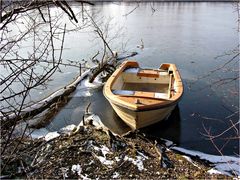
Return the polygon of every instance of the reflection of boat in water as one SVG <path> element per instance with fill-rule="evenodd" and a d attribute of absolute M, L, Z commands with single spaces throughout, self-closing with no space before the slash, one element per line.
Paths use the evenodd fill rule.
<path fill-rule="evenodd" d="M 174 108 L 178 102 L 182 95 L 183 91 L 183 86 L 179 72 L 174 64 L 162 64 L 159 69 L 141 69 L 136 61 L 125 61 L 112 75 L 108 80 L 105 85 L 103 91 L 104 95 L 108 100 L 112 106 L 115 111 L 122 120 L 133 129 L 138 129 L 155 123 L 162 120 L 168 116 Z"/>
<path fill-rule="evenodd" d="M 149 126 L 141 129 L 141 132 L 145 134 L 146 136 L 147 137 L 151 139 L 152 137 L 155 141 L 156 138 L 160 138 L 169 140 L 173 142 L 178 145 L 180 144 L 181 140 L 181 115 L 180 110 L 178 105 L 177 105 L 168 118 L 164 120 Z"/>

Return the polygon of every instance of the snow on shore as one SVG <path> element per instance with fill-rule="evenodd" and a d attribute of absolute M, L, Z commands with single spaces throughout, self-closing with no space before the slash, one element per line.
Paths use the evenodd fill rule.
<path fill-rule="evenodd" d="M 197 151 L 189 150 L 179 147 L 174 146 L 169 149 L 175 150 L 190 156 L 193 157 L 197 157 L 202 160 L 206 160 L 213 164 L 214 167 L 210 170 L 207 172 L 212 173 L 220 173 L 232 176 L 232 175 L 236 176 L 240 176 L 240 159 L 239 157 L 227 156 L 222 156 L 212 155 Z"/>
<path fill-rule="evenodd" d="M 103 85 L 102 81 L 98 78 L 95 79 L 93 83 L 91 83 L 90 84 L 89 79 L 87 76 L 86 79 L 85 77 L 77 87 L 77 90 L 75 94 L 74 93 L 74 97 L 87 97 L 92 95 L 90 91 L 92 89 L 98 88 L 99 87 Z"/>

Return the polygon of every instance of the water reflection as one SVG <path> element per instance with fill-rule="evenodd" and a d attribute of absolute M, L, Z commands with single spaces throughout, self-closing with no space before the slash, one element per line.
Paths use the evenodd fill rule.
<path fill-rule="evenodd" d="M 176 144 L 179 145 L 181 141 L 181 120 L 180 109 L 178 105 L 177 105 L 168 118 L 164 120 L 152 125 L 141 129 L 142 132 L 151 137 L 159 137 L 172 141 Z"/>

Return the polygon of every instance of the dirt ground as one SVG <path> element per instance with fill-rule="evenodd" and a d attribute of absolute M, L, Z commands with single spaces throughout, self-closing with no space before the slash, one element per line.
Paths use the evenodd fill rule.
<path fill-rule="evenodd" d="M 142 134 L 136 133 L 132 133 L 124 137 L 115 136 L 108 131 L 104 131 L 101 129 L 97 129 L 90 125 L 82 126 L 74 133 L 62 135 L 54 139 L 47 142 L 43 139 L 33 140 L 26 139 L 20 143 L 16 140 L 12 142 L 12 147 L 18 144 L 20 151 L 13 155 L 5 155 L 2 159 L 1 167 L 5 166 L 1 176 L 7 178 L 48 179 L 110 179 L 233 179 L 224 175 L 212 175 L 207 172 L 210 168 L 205 164 L 198 161 L 189 162 L 181 155 L 167 149 L 161 140 L 156 141 L 150 140 Z"/>

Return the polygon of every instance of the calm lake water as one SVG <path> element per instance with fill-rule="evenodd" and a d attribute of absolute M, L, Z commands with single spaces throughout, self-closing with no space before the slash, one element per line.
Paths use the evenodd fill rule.
<path fill-rule="evenodd" d="M 236 115 L 229 117 L 233 112 L 237 111 L 239 99 L 238 93 L 231 93 L 238 90 L 238 82 L 236 82 L 220 86 L 209 86 L 214 82 L 222 78 L 230 77 L 236 75 L 236 72 L 229 72 L 225 70 L 221 70 L 207 78 L 195 81 L 195 79 L 204 75 L 225 63 L 232 56 L 224 56 L 216 59 L 215 57 L 219 56 L 235 48 L 238 44 L 237 21 L 237 15 L 234 5 L 230 3 L 142 3 L 138 5 L 135 3 L 104 3 L 90 7 L 93 17 L 104 17 L 104 21 L 112 17 L 112 30 L 116 31 L 120 28 L 123 35 L 120 39 L 113 40 L 112 45 L 116 51 L 121 52 L 122 50 L 123 42 L 127 42 L 125 49 L 129 52 L 136 50 L 139 54 L 133 58 L 140 63 L 140 66 L 151 68 L 155 68 L 164 62 L 175 63 L 178 67 L 182 76 L 185 87 L 184 95 L 181 101 L 168 120 L 154 125 L 141 130 L 150 136 L 156 136 L 170 140 L 177 144 L 178 146 L 211 154 L 219 154 L 205 135 L 204 125 L 210 131 L 212 135 L 216 135 L 227 129 L 232 123 L 239 121 L 238 112 Z M 62 127 L 69 124 L 78 124 L 82 119 L 83 113 L 88 103 L 92 102 L 91 107 L 91 111 L 99 116 L 102 120 L 104 124 L 114 132 L 120 134 L 126 132 L 128 128 L 115 113 L 102 94 L 102 86 L 94 89 L 90 88 L 85 90 L 77 89 L 69 103 L 59 112 L 47 128 L 50 130 L 57 130 Z M 92 40 L 89 33 L 75 32 L 66 36 L 66 41 L 65 45 L 67 48 L 63 55 L 67 59 L 81 59 L 94 54 L 94 50 L 100 45 L 90 43 Z M 238 140 L 228 140 L 229 137 L 234 136 L 234 130 L 230 130 L 215 141 L 220 147 L 225 144 L 222 150 L 225 154 L 232 155 L 238 152 Z M 54 88 L 57 88 L 69 81 L 78 73 L 78 70 L 68 70 L 56 77 Z M 141 44 L 141 38 L 144 43 L 144 49 L 138 49 L 137 45 Z M 240 64 L 237 63 L 232 66 L 238 68 Z M 152 5 L 156 11 L 152 12 Z"/>

